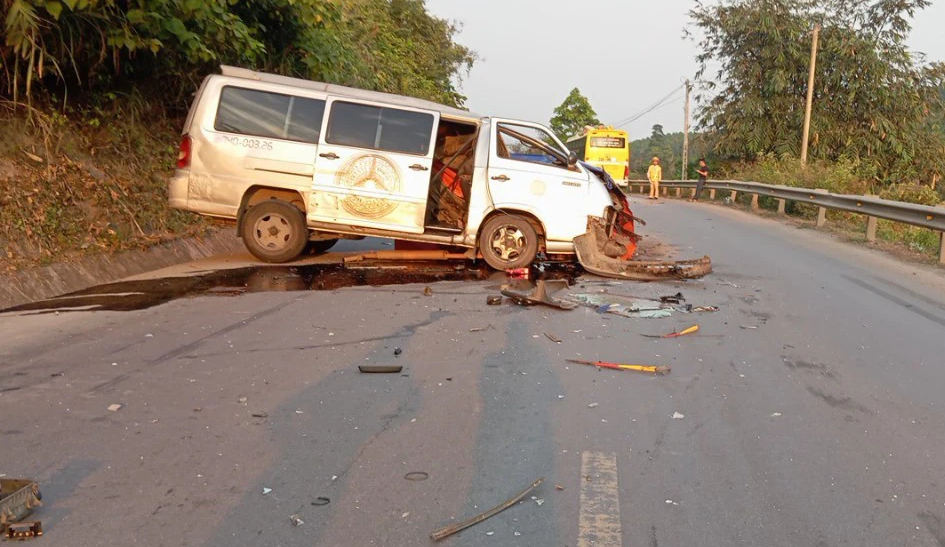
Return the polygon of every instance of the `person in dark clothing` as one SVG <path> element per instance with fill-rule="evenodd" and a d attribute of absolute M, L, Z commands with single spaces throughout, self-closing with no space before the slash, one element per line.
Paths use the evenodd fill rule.
<path fill-rule="evenodd" d="M 695 194 L 689 201 L 698 201 L 709 174 L 709 172 L 705 158 L 699 158 L 699 165 L 697 171 L 698 177 Z"/>

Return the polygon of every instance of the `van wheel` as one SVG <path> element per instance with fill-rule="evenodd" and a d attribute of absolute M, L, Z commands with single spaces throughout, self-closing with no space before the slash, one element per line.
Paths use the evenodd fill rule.
<path fill-rule="evenodd" d="M 329 239 L 323 240 L 309 241 L 307 245 L 307 251 L 313 254 L 318 254 L 326 252 L 334 246 L 338 241 L 338 239 Z"/>
<path fill-rule="evenodd" d="M 480 251 L 487 264 L 496 270 L 505 270 L 525 267 L 530 265 L 536 258 L 538 249 L 538 236 L 533 226 L 523 217 L 502 214 L 490 218 L 485 224 L 480 232 L 479 245 Z"/>
<path fill-rule="evenodd" d="M 308 231 L 304 214 L 296 207 L 284 201 L 271 199 L 250 207 L 243 218 L 241 236 L 247 249 L 256 257 L 263 261 L 273 263 L 282 263 L 294 260 L 302 253 L 308 241 Z"/>

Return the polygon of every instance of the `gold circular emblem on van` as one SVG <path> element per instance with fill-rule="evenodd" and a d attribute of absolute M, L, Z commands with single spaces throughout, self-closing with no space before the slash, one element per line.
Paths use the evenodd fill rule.
<path fill-rule="evenodd" d="M 401 176 L 397 166 L 385 157 L 377 155 L 361 155 L 353 158 L 341 167 L 336 176 L 336 185 L 340 187 L 349 188 L 355 191 L 392 193 L 399 193 L 401 189 Z M 368 195 L 348 195 L 341 200 L 342 205 L 346 211 L 357 216 L 372 218 L 380 218 L 390 214 L 398 205 L 393 199 Z"/>

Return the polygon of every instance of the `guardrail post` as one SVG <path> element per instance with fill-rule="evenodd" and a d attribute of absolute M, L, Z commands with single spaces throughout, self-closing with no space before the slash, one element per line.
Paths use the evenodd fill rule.
<path fill-rule="evenodd" d="M 675 190 L 675 196 L 676 198 L 680 198 L 681 196 L 681 188 L 677 187 Z"/>
<path fill-rule="evenodd" d="M 663 197 L 668 195 L 668 188 L 664 186 L 661 187 Z"/>
<path fill-rule="evenodd" d="M 877 222 L 877 218 L 872 216 L 868 216 L 867 223 L 867 227 L 866 238 L 868 242 L 873 243 L 876 241 Z"/>
<path fill-rule="evenodd" d="M 751 209 L 755 210 L 759 209 L 759 201 L 758 203 L 759 198 L 758 194 L 753 194 L 752 196 L 751 205 Z"/>
<path fill-rule="evenodd" d="M 938 259 L 939 265 L 945 266 L 945 232 L 939 232 L 940 243 L 939 246 L 939 255 Z M 936 207 L 945 208 L 945 204 L 941 204 Z"/>
<path fill-rule="evenodd" d="M 816 225 L 819 228 L 824 226 L 826 222 L 826 215 L 827 209 L 823 207 L 818 207 L 818 214 L 817 218 Z M 826 189 L 816 189 L 815 192 L 822 193 L 827 193 Z"/>
<path fill-rule="evenodd" d="M 785 207 L 787 202 L 783 199 L 778 199 L 778 207 L 777 212 L 782 215 L 786 214 Z"/>
<path fill-rule="evenodd" d="M 715 200 L 716 198 L 716 190 L 714 189 L 710 189 L 709 192 L 709 196 L 710 200 Z"/>
<path fill-rule="evenodd" d="M 731 203 L 735 203 L 737 194 L 737 191 L 733 190 L 730 194 L 730 200 L 733 202 Z"/>

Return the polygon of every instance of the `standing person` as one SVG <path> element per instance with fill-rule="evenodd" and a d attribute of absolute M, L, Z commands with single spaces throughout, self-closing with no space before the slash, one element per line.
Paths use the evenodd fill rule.
<path fill-rule="evenodd" d="M 662 178 L 662 174 L 659 157 L 652 157 L 652 164 L 649 166 L 647 174 L 650 185 L 650 190 L 649 199 L 658 199 L 659 191 L 659 185 Z"/>
<path fill-rule="evenodd" d="M 709 175 L 709 172 L 705 158 L 699 158 L 699 165 L 697 170 L 698 178 L 695 194 L 689 201 L 698 201 L 700 197 L 701 193 Z"/>

